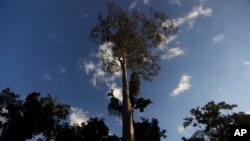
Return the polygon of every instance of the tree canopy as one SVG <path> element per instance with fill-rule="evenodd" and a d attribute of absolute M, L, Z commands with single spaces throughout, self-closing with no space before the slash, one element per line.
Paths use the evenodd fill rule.
<path fill-rule="evenodd" d="M 147 15 L 142 12 L 138 10 L 131 13 L 124 10 L 119 6 L 111 2 L 107 2 L 107 7 L 108 11 L 106 17 L 99 13 L 98 19 L 98 23 L 92 30 L 89 37 L 91 41 L 92 41 L 99 45 L 106 43 L 110 43 L 108 47 L 112 52 L 112 56 L 106 56 L 107 51 L 106 49 L 102 50 L 101 59 L 105 70 L 109 72 L 120 71 L 120 63 L 126 63 L 126 68 L 135 72 L 140 73 L 143 77 L 143 78 L 151 80 L 152 76 L 156 75 L 159 71 L 160 67 L 157 62 L 158 60 L 158 56 L 152 53 L 152 49 L 164 43 L 167 37 L 177 32 L 177 28 L 175 28 L 173 23 L 171 19 L 164 13 L 159 11 L 151 10 L 149 14 Z M 112 58 L 110 61 L 110 57 Z"/>
<path fill-rule="evenodd" d="M 224 102 L 220 102 L 216 103 L 214 101 L 210 101 L 204 106 L 191 109 L 190 112 L 192 116 L 184 118 L 183 127 L 185 128 L 191 126 L 198 128 L 193 135 L 189 138 L 187 138 L 183 137 L 182 140 L 187 141 L 218 141 L 222 140 L 225 141 L 229 141 L 230 130 L 230 125 L 233 124 L 235 125 L 240 124 L 250 124 L 250 115 L 246 114 L 242 112 L 236 113 L 233 112 L 233 109 L 238 106 L 235 104 L 228 104 Z"/>
<path fill-rule="evenodd" d="M 8 141 L 12 140 L 17 141 L 24 141 L 28 139 L 34 139 L 38 134 L 40 138 L 37 139 L 37 141 L 49 141 L 53 140 L 58 141 L 83 141 L 120 141 L 119 137 L 115 135 L 110 135 L 109 127 L 105 124 L 104 120 L 96 117 L 91 118 L 86 122 L 84 122 L 79 125 L 77 124 L 71 125 L 65 120 L 68 116 L 70 108 L 70 105 L 60 103 L 57 98 L 53 98 L 51 95 L 41 96 L 41 94 L 37 92 L 34 92 L 27 95 L 25 99 L 21 99 L 18 94 L 16 94 L 8 88 L 3 90 L 0 94 L 0 118 L 1 116 L 0 125 L 0 141 Z M 139 141 L 147 139 L 154 141 L 160 141 L 160 137 L 165 137 L 165 130 L 161 130 L 158 125 L 158 120 L 153 118 L 150 122 L 148 119 L 142 118 L 142 122 L 135 122 L 134 125 L 135 125 L 136 141 Z"/>
<path fill-rule="evenodd" d="M 14 93 L 8 88 L 1 92 L 0 97 L 0 116 L 2 117 L 1 124 L 1 141 L 8 141 L 13 140 L 18 141 L 22 141 L 26 139 L 30 139 L 37 135 L 41 134 L 49 140 L 53 135 L 58 125 L 62 120 L 66 119 L 67 115 L 68 115 L 70 106 L 66 104 L 62 104 L 54 99 L 49 95 L 45 97 L 40 97 L 40 93 L 34 92 L 28 95 L 25 100 L 19 99 L 19 95 Z"/>
<path fill-rule="evenodd" d="M 57 141 L 70 141 L 68 140 L 75 141 L 120 141 L 120 140 L 117 136 L 113 135 L 109 135 L 109 130 L 103 119 L 98 119 L 96 116 L 95 118 L 91 118 L 85 123 L 83 123 L 80 125 L 69 126 L 68 124 L 65 124 L 59 127 L 55 139 Z"/>

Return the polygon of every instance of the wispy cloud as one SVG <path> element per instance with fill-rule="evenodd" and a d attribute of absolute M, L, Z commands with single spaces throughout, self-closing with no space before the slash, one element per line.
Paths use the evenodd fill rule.
<path fill-rule="evenodd" d="M 163 40 L 163 41 L 158 47 L 155 51 L 156 54 L 159 55 L 161 60 L 169 60 L 178 56 L 180 56 L 184 54 L 185 52 L 180 46 L 180 41 L 176 41 L 174 44 L 175 47 L 173 47 L 169 48 L 169 47 L 173 41 L 174 42 L 177 38 L 177 35 L 172 35 L 168 37 L 162 36 Z"/>
<path fill-rule="evenodd" d="M 129 5 L 129 9 L 132 9 L 136 7 L 139 2 L 139 0 L 135 0 Z"/>
<path fill-rule="evenodd" d="M 115 117 L 116 124 L 120 126 L 122 126 L 122 121 L 121 117 Z"/>
<path fill-rule="evenodd" d="M 63 41 L 55 32 L 51 32 L 49 35 L 48 39 L 57 43 L 62 43 Z"/>
<path fill-rule="evenodd" d="M 44 73 L 42 75 L 42 80 L 46 80 L 49 81 L 53 80 L 52 75 L 48 72 Z"/>
<path fill-rule="evenodd" d="M 87 75 L 88 74 L 90 73 L 90 72 L 95 70 L 96 66 L 92 61 L 90 61 L 88 62 L 81 59 L 79 61 L 79 67 L 80 69 L 85 71 Z"/>
<path fill-rule="evenodd" d="M 148 3 L 152 0 L 143 0 L 143 4 L 150 4 Z"/>
<path fill-rule="evenodd" d="M 172 91 L 170 95 L 174 97 L 190 89 L 191 87 L 190 80 L 191 82 L 191 76 L 186 74 L 185 74 L 183 75 L 182 75 L 181 79 L 177 87 L 178 88 L 176 88 Z"/>
<path fill-rule="evenodd" d="M 112 74 L 110 74 L 104 71 L 102 63 L 104 58 L 104 61 L 108 62 L 114 59 L 113 56 L 112 49 L 111 51 L 110 46 L 113 44 L 111 43 L 105 43 L 99 47 L 99 51 L 97 55 L 93 56 L 95 57 L 99 60 L 102 60 L 102 61 L 96 62 L 90 61 L 86 61 L 82 59 L 79 59 L 79 67 L 80 69 L 85 71 L 87 75 L 92 75 L 92 79 L 90 81 L 95 88 L 99 88 L 98 83 L 103 83 L 107 86 L 109 90 L 113 89 L 114 91 L 114 96 L 120 100 L 122 100 L 121 88 L 118 84 L 117 82 L 118 80 L 121 76 L 121 72 L 119 71 L 115 72 Z M 117 61 L 117 66 L 116 66 L 119 70 L 119 64 Z M 105 54 L 101 54 L 104 52 L 105 52 Z M 103 58 L 100 58 L 101 57 Z"/>
<path fill-rule="evenodd" d="M 102 69 L 102 65 L 100 63 L 96 64 L 95 65 L 92 61 L 88 62 L 84 61 L 85 69 L 86 74 L 90 74 L 91 71 L 92 73 L 92 79 L 90 81 L 95 88 L 99 88 L 98 83 L 103 83 L 107 86 L 109 90 L 113 89 L 114 93 L 114 96 L 120 100 L 122 100 L 122 93 L 121 88 L 117 83 L 118 78 L 122 77 L 120 72 L 117 72 L 112 75 L 109 74 Z"/>
<path fill-rule="evenodd" d="M 88 112 L 85 112 L 81 109 L 73 107 L 71 107 L 71 111 L 72 113 L 70 115 L 70 125 L 72 125 L 76 124 L 81 125 L 82 122 L 86 123 L 89 118 L 88 117 Z"/>
<path fill-rule="evenodd" d="M 244 61 L 243 64 L 247 66 L 250 66 L 250 61 Z"/>
<path fill-rule="evenodd" d="M 173 19 L 173 22 L 174 26 L 178 27 L 184 24 L 187 24 L 190 29 L 194 28 L 194 24 L 199 17 L 207 17 L 212 15 L 212 9 L 210 8 L 204 8 L 204 6 L 203 6 L 205 2 L 204 0 L 200 0 L 200 4 L 199 6 L 195 6 L 188 14 L 183 16 L 184 17 L 179 17 L 175 19 Z M 184 54 L 185 52 L 181 47 L 180 45 L 176 45 L 173 47 L 169 48 L 169 45 L 178 38 L 177 35 L 173 35 L 168 37 L 162 36 L 164 42 L 162 42 L 159 46 L 159 50 L 160 48 L 162 54 L 160 54 L 161 59 L 164 60 L 169 60 L 173 58 Z M 171 0 L 170 3 L 181 5 L 181 0 Z M 171 23 L 165 22 L 161 25 L 163 26 L 167 26 Z M 177 41 L 176 43 L 178 43 Z"/>
<path fill-rule="evenodd" d="M 191 136 L 191 132 L 192 133 L 190 129 L 192 128 L 188 127 L 184 128 L 183 125 L 181 125 L 177 127 L 177 130 L 180 135 L 181 133 L 181 137 L 182 136 L 188 137 Z"/>
<path fill-rule="evenodd" d="M 67 70 L 61 65 L 59 65 L 59 69 L 61 73 L 62 74 L 66 74 L 67 72 Z"/>
<path fill-rule="evenodd" d="M 175 4 L 179 6 L 181 6 L 181 0 L 170 0 L 170 4 Z"/>
<path fill-rule="evenodd" d="M 197 18 L 201 16 L 206 17 L 211 16 L 212 14 L 212 9 L 210 8 L 204 8 L 203 5 L 199 5 L 201 6 L 197 6 L 193 8 L 191 12 L 190 12 L 186 15 L 184 17 L 180 17 L 176 19 L 174 19 L 174 25 L 178 27 L 179 26 L 183 24 L 186 24 L 186 22 L 189 26 L 189 28 L 193 28 L 194 26 L 194 24 Z"/>
<path fill-rule="evenodd" d="M 179 133 L 183 133 L 185 130 L 185 128 L 181 125 L 182 126 L 178 126 L 177 129 Z"/>
<path fill-rule="evenodd" d="M 225 36 L 225 35 L 226 34 L 223 33 L 219 34 L 213 37 L 212 39 L 213 43 L 217 44 L 223 41 Z"/>
<path fill-rule="evenodd" d="M 101 119 L 105 116 L 104 115 L 102 112 L 96 112 L 95 115 L 95 117 L 97 117 Z"/>
<path fill-rule="evenodd" d="M 250 76 L 250 61 L 244 61 L 243 63 L 246 68 L 246 75 L 249 76 Z"/>
<path fill-rule="evenodd" d="M 140 3 L 144 4 L 145 5 L 149 4 L 151 0 L 135 0 L 129 5 L 129 9 L 133 9 L 134 8 Z"/>
<path fill-rule="evenodd" d="M 81 16 L 84 18 L 87 18 L 89 15 L 85 13 Z"/>
<path fill-rule="evenodd" d="M 160 56 L 162 60 L 166 60 L 167 59 L 168 60 L 178 56 L 180 56 L 184 54 L 184 50 L 179 47 L 176 47 L 168 49 L 166 53 Z"/>

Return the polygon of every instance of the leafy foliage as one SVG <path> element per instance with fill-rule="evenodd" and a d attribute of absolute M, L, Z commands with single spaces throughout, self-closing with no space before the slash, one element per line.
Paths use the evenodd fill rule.
<path fill-rule="evenodd" d="M 142 118 L 140 119 L 143 121 L 139 122 L 134 122 L 135 137 L 135 141 L 140 141 L 144 140 L 149 141 L 160 141 L 161 136 L 162 137 L 165 138 L 166 136 L 166 130 L 161 130 L 159 126 L 158 125 L 158 120 L 153 118 L 150 122 L 148 119 Z M 149 99 L 145 99 L 141 97 L 139 97 L 140 83 L 140 78 L 138 74 L 139 73 L 132 73 L 130 79 L 129 85 L 131 104 L 132 102 L 133 111 L 138 110 L 141 112 L 143 112 L 146 107 L 150 104 L 152 104 L 151 100 Z M 121 116 L 122 108 L 122 104 L 118 99 L 114 97 L 112 89 L 111 92 L 107 94 L 110 98 L 110 102 L 108 106 L 108 110 L 111 115 Z"/>
<path fill-rule="evenodd" d="M 99 45 L 106 43 L 112 43 L 107 47 L 110 48 L 113 54 L 113 60 L 107 61 L 107 50 L 102 50 L 101 60 L 103 64 L 105 70 L 109 72 L 120 71 L 119 69 L 114 69 L 114 66 L 119 66 L 118 63 L 125 63 L 128 69 L 129 69 L 133 72 L 137 72 L 141 74 L 144 79 L 151 80 L 159 71 L 161 67 L 157 64 L 158 56 L 152 54 L 152 48 L 156 47 L 160 44 L 164 43 L 166 38 L 171 35 L 176 33 L 177 31 L 173 24 L 172 20 L 162 12 L 151 10 L 149 16 L 138 10 L 133 12 L 130 14 L 119 6 L 111 2 L 107 2 L 107 6 L 108 12 L 106 16 L 99 14 L 98 19 L 98 23 L 92 30 L 89 36 L 90 40 L 94 42 Z M 168 23 L 167 25 L 163 23 Z"/>
<path fill-rule="evenodd" d="M 41 135 L 41 138 L 37 139 L 37 141 L 49 141 L 53 140 L 60 141 L 69 141 L 67 140 L 78 141 L 120 141 L 120 139 L 115 135 L 109 135 L 109 129 L 105 123 L 103 119 L 96 118 L 90 118 L 85 124 L 84 122 L 80 125 L 75 125 L 71 126 L 66 122 L 64 121 L 69 113 L 69 105 L 59 103 L 58 101 L 50 95 L 43 97 L 38 92 L 34 92 L 28 95 L 25 100 L 19 99 L 19 95 L 16 94 L 8 88 L 2 91 L 0 95 L 0 105 L 1 127 L 0 125 L 1 132 L 0 141 L 8 141 L 12 140 L 17 141 L 24 141 L 28 139 L 31 139 L 38 135 Z M 140 141 L 141 139 L 145 139 L 149 140 L 156 141 L 160 139 L 160 137 L 165 137 L 165 130 L 160 130 L 157 119 L 153 119 L 150 121 L 147 119 L 142 119 L 142 122 L 138 122 L 134 123 L 136 131 L 136 140 Z"/>
<path fill-rule="evenodd" d="M 70 141 L 68 140 L 77 141 L 115 141 L 119 141 L 119 139 L 116 135 L 112 136 L 108 135 L 109 131 L 109 130 L 105 123 L 103 119 L 99 119 L 95 117 L 88 120 L 87 123 L 82 123 L 82 125 L 80 126 L 78 125 L 70 126 L 67 124 L 65 124 L 59 128 L 55 139 L 57 141 Z"/>
<path fill-rule="evenodd" d="M 0 97 L 0 103 L 1 107 L 0 116 L 2 117 L 1 130 L 2 130 L 1 139 L 3 141 L 8 141 L 13 140 L 18 141 L 22 141 L 26 139 L 30 139 L 35 136 L 39 134 L 43 134 L 43 136 L 49 140 L 52 136 L 56 130 L 57 125 L 63 120 L 67 117 L 70 106 L 65 104 L 62 104 L 56 101 L 49 95 L 45 97 L 41 97 L 40 94 L 35 92 L 30 94 L 26 97 L 25 101 L 18 99 L 20 97 L 9 90 L 9 87 L 1 92 Z"/>
<path fill-rule="evenodd" d="M 138 110 L 141 112 L 143 112 L 146 107 L 150 104 L 152 104 L 152 101 L 149 99 L 144 99 L 143 97 L 139 97 L 140 89 L 140 75 L 137 73 L 132 73 L 130 77 L 129 86 L 130 99 L 133 110 L 133 111 Z M 107 94 L 110 98 L 110 103 L 108 105 L 108 110 L 111 115 L 121 116 L 122 108 L 122 104 L 113 94 L 113 90 L 112 90 Z"/>
<path fill-rule="evenodd" d="M 160 141 L 160 139 L 161 137 L 166 138 L 166 134 L 165 136 L 166 130 L 161 130 L 158 125 L 158 120 L 153 118 L 150 123 L 148 119 L 142 118 L 142 122 L 136 122 L 134 123 L 135 131 L 135 140 L 138 141 Z"/>
<path fill-rule="evenodd" d="M 250 122 L 250 115 L 248 115 L 242 112 L 236 113 L 232 112 L 233 108 L 237 107 L 237 105 L 233 104 L 227 104 L 224 102 L 215 103 L 214 101 L 210 101 L 204 106 L 191 109 L 190 113 L 191 113 L 192 117 L 188 117 L 184 118 L 183 127 L 185 128 L 191 126 L 198 128 L 196 132 L 188 139 L 184 137 L 183 136 L 182 140 L 187 141 L 208 141 L 206 140 L 214 141 L 221 140 L 228 141 L 230 133 L 229 132 L 229 128 L 231 124 L 249 124 Z"/>

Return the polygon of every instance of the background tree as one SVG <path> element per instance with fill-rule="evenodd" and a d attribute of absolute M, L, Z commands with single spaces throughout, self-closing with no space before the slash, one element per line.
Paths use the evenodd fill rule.
<path fill-rule="evenodd" d="M 109 130 L 105 123 L 103 119 L 99 119 L 95 117 L 90 119 L 85 123 L 84 122 L 80 125 L 82 126 L 76 125 L 70 126 L 67 124 L 65 124 L 59 128 L 58 129 L 55 140 L 58 141 L 100 141 L 120 141 L 118 137 L 114 135 L 110 136 L 109 134 Z"/>
<path fill-rule="evenodd" d="M 49 95 L 45 97 L 41 97 L 40 94 L 35 92 L 30 94 L 26 97 L 25 101 L 21 100 L 18 95 L 14 93 L 8 88 L 1 92 L 0 97 L 0 115 L 3 120 L 1 120 L 1 141 L 23 141 L 27 139 L 30 139 L 39 134 L 43 134 L 46 139 L 44 140 L 50 140 L 55 132 L 57 127 L 62 120 L 66 119 L 70 106 L 65 104 L 62 104 L 55 100 Z"/>
<path fill-rule="evenodd" d="M 182 137 L 182 140 L 187 141 L 218 141 L 222 140 L 225 141 L 229 141 L 230 130 L 230 125 L 233 124 L 250 124 L 250 115 L 243 113 L 244 112 L 235 113 L 231 110 L 238 106 L 234 104 L 227 104 L 224 102 L 215 103 L 214 101 L 209 101 L 205 106 L 201 107 L 193 108 L 190 112 L 192 116 L 184 118 L 183 127 L 185 128 L 191 126 L 198 128 L 194 134 L 189 138 Z"/>
<path fill-rule="evenodd" d="M 106 43 L 108 43 L 108 47 L 112 52 L 112 56 L 108 56 L 107 55 L 107 50 L 101 50 L 101 60 L 103 64 L 103 69 L 108 72 L 113 73 L 113 72 L 122 71 L 123 102 L 122 111 L 123 131 L 123 135 L 124 141 L 134 141 L 134 133 L 132 115 L 132 110 L 129 91 L 128 86 L 128 80 L 127 78 L 128 70 L 139 73 L 143 78 L 147 80 L 151 80 L 153 76 L 157 75 L 160 69 L 158 62 L 158 56 L 152 54 L 152 48 L 158 46 L 159 44 L 164 42 L 164 37 L 168 37 L 170 34 L 174 34 L 177 31 L 174 27 L 173 23 L 164 13 L 156 11 L 152 11 L 148 16 L 140 11 L 135 11 L 130 14 L 124 10 L 119 6 L 109 2 L 107 2 L 108 13 L 105 17 L 100 13 L 98 19 L 98 24 L 93 28 L 90 34 L 90 40 L 91 40 L 99 45 Z M 169 23 L 165 27 L 164 23 Z M 111 57 L 114 59 L 109 59 Z"/>
<path fill-rule="evenodd" d="M 148 119 L 142 118 L 142 122 L 136 122 L 134 123 L 135 131 L 135 140 L 138 141 L 160 141 L 161 137 L 166 138 L 166 134 L 165 136 L 166 130 L 161 130 L 158 125 L 158 120 L 153 118 L 150 122 Z"/>
<path fill-rule="evenodd" d="M 28 95 L 24 100 L 20 99 L 18 95 L 13 92 L 8 88 L 3 90 L 0 94 L 0 127 L 1 131 L 0 138 L 1 141 L 23 141 L 34 138 L 37 134 L 43 136 L 36 141 L 49 141 L 53 140 L 58 141 L 108 141 L 121 141 L 116 135 L 109 135 L 109 129 L 102 119 L 94 118 L 90 118 L 85 124 L 84 122 L 80 125 L 75 125 L 71 126 L 63 120 L 67 118 L 69 112 L 70 106 L 66 104 L 61 104 L 54 98 L 49 95 L 41 98 L 40 93 L 34 92 Z"/>

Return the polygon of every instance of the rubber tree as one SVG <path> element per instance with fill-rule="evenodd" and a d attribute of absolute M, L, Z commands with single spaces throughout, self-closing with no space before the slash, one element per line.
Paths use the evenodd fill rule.
<path fill-rule="evenodd" d="M 122 117 L 123 128 L 122 129 L 123 141 L 134 141 L 134 132 L 132 114 L 132 110 L 129 91 L 128 78 L 127 79 L 128 74 L 132 72 L 136 72 L 140 74 L 145 80 L 152 80 L 153 76 L 157 75 L 160 70 L 160 66 L 157 62 L 159 61 L 159 57 L 157 54 L 153 54 L 152 51 L 161 44 L 165 43 L 167 38 L 172 34 L 175 34 L 177 30 L 174 25 L 172 21 L 168 16 L 161 12 L 157 11 L 151 9 L 148 15 L 140 11 L 129 11 L 123 10 L 120 6 L 115 4 L 111 2 L 107 2 L 107 15 L 99 14 L 98 18 L 98 22 L 95 27 L 91 31 L 89 37 L 91 41 L 92 41 L 98 45 L 106 44 L 108 48 L 101 50 L 100 59 L 103 66 L 103 70 L 111 74 L 115 72 L 121 71 L 122 77 L 122 94 L 123 98 Z M 110 56 L 109 52 L 113 52 Z"/>

